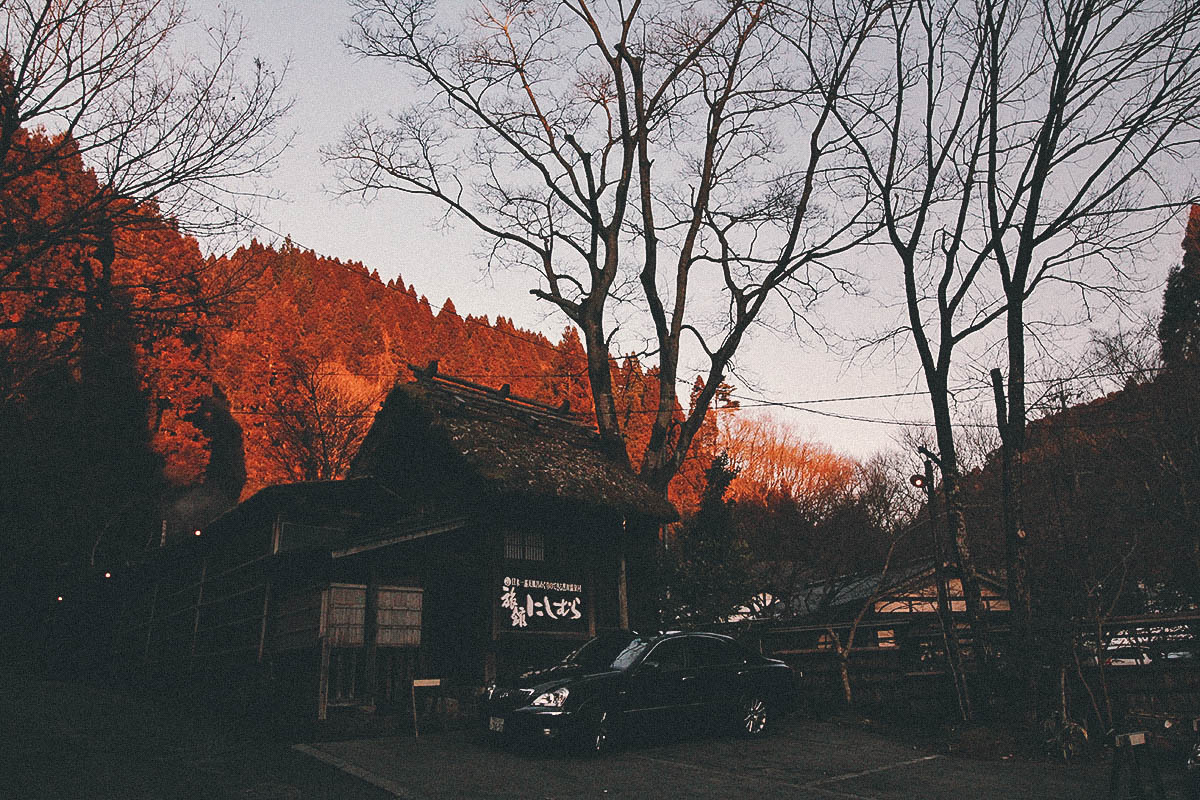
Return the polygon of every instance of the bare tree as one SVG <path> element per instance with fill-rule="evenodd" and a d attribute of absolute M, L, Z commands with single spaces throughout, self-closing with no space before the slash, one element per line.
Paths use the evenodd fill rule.
<path fill-rule="evenodd" d="M 856 597 L 857 608 L 847 627 L 840 629 L 831 622 L 826 625 L 826 634 L 836 653 L 845 703 L 848 707 L 853 704 L 853 695 L 849 669 L 849 663 L 857 635 L 864 617 L 875 608 L 876 603 L 885 595 L 889 571 L 894 553 L 899 540 L 893 539 L 884 559 L 883 564 L 874 584 L 863 597 Z"/>
<path fill-rule="evenodd" d="M 1200 25 L 1200 4 L 1108 1 L 1082 2 L 1059 1 L 1031 4 L 1008 2 L 989 3 L 980 19 L 987 126 L 986 211 L 1005 302 L 1008 398 L 1002 394 L 998 370 L 994 375 L 1004 458 L 1005 533 L 1011 598 L 1020 642 L 1028 641 L 1030 618 L 1026 531 L 1019 486 L 1028 415 L 1025 395 L 1027 314 L 1032 295 L 1046 285 L 1064 284 L 1080 292 L 1085 309 L 1092 294 L 1118 299 L 1132 282 L 1128 271 L 1145 245 L 1196 195 L 1196 181 L 1181 175 L 1180 165 L 1200 154 L 1200 43 L 1194 34 Z"/>
<path fill-rule="evenodd" d="M 947 521 L 960 567 L 967 610 L 975 640 L 982 644 L 985 665 L 990 659 L 977 570 L 968 543 L 961 496 L 961 466 L 954 426 L 951 377 L 964 343 L 1004 314 L 1002 293 L 987 281 L 994 245 L 979 212 L 987 155 L 987 98 L 980 83 L 984 60 L 978 44 L 978 11 L 972 3 L 912 1 L 889 9 L 890 47 L 878 49 L 875 63 L 879 76 L 877 95 L 887 98 L 886 105 L 862 108 L 840 118 L 881 201 L 885 240 L 894 251 L 907 320 L 882 338 L 908 334 L 918 354 L 933 413 L 936 459 L 941 470 Z"/>
<path fill-rule="evenodd" d="M 256 58 L 247 70 L 243 61 L 244 42 L 237 18 L 229 15 L 207 26 L 209 52 L 180 52 L 174 41 L 189 21 L 182 0 L 11 0 L 2 4 L 3 46 L 0 57 L 0 191 L 15 180 L 52 168 L 57 163 L 79 157 L 96 172 L 99 188 L 64 221 L 62 230 L 41 232 L 49 240 L 69 239 L 91 220 L 152 200 L 164 216 L 207 232 L 238 221 L 236 206 L 248 189 L 245 179 L 261 175 L 286 143 L 274 134 L 289 104 L 280 97 L 280 76 Z M 32 153 L 21 146 L 18 131 L 44 127 L 55 145 Z"/>
<path fill-rule="evenodd" d="M 369 380 L 356 376 L 334 361 L 326 359 L 297 357 L 287 366 L 282 378 L 287 387 L 278 392 L 267 420 L 267 428 L 273 459 L 295 479 L 311 481 L 339 479 L 344 476 L 383 399 L 386 389 Z"/>
<path fill-rule="evenodd" d="M 1026 420 L 1024 389 L 1025 341 L 1031 297 L 1055 285 L 1079 292 L 1079 303 L 1066 292 L 1054 296 L 1056 312 L 1070 320 L 1090 313 L 1093 300 L 1121 301 L 1131 286 L 1132 257 L 1195 190 L 1180 178 L 1179 162 L 1196 151 L 1200 66 L 1194 32 L 1200 12 L 1196 3 L 1100 2 L 917 1 L 899 5 L 891 16 L 895 31 L 888 91 L 894 103 L 887 113 L 847 124 L 882 198 L 888 238 L 899 258 L 911 337 L 920 357 L 932 404 L 949 517 L 961 563 L 969 615 L 976 627 L 982 618 L 959 499 L 960 466 L 952 423 L 948 376 L 963 342 L 1003 318 L 1009 366 L 1007 399 L 999 389 L 1001 439 L 1007 468 L 1005 530 L 1010 592 L 1019 642 L 1029 637 L 1029 599 L 1022 514 L 1016 493 Z"/>
<path fill-rule="evenodd" d="M 0 197 L 5 219 L 0 228 L 0 331 L 16 331 L 11 337 L 33 336 L 42 355 L 72 353 L 81 326 L 115 310 L 99 308 L 108 301 L 128 317 L 173 324 L 232 296 L 246 284 L 248 271 L 177 258 L 157 269 L 115 270 L 114 260 L 132 263 L 167 229 L 208 234 L 234 230 L 245 221 L 246 202 L 258 196 L 263 184 L 256 182 L 287 142 L 276 131 L 289 103 L 280 97 L 280 77 L 256 59 L 247 65 L 238 19 L 228 15 L 206 27 L 209 48 L 186 52 L 175 43 L 190 27 L 182 0 L 12 0 L 0 6 Z"/>
<path fill-rule="evenodd" d="M 738 502 L 739 521 L 756 562 L 754 569 L 758 593 L 744 608 L 746 615 L 783 621 L 812 616 L 826 627 L 824 639 L 837 655 L 845 703 L 853 703 L 849 664 L 864 620 L 874 611 L 876 603 L 896 582 L 888 571 L 904 553 L 918 505 L 907 491 L 907 471 L 895 453 L 881 453 L 860 464 L 848 463 L 849 473 L 836 480 L 789 481 L 764 497 L 751 493 Z M 768 437 L 786 430 L 777 426 L 757 432 Z"/>
<path fill-rule="evenodd" d="M 622 422 L 615 408 L 610 370 L 615 308 L 634 309 L 642 329 L 652 329 L 660 400 L 639 472 L 651 485 L 665 491 L 688 451 L 745 335 L 776 296 L 800 317 L 824 291 L 846 279 L 829 260 L 861 243 L 874 230 L 870 199 L 833 110 L 865 81 L 858 64 L 887 0 L 846 4 L 808 0 L 786 7 L 767 0 L 593 4 L 581 1 L 503 0 L 481 3 L 462 19 L 443 21 L 426 0 L 354 0 L 358 11 L 348 46 L 361 56 L 394 62 L 420 83 L 415 104 L 382 120 L 368 115 L 350 127 L 329 158 L 338 166 L 344 191 L 368 199 L 385 190 L 428 197 L 484 235 L 495 263 L 528 267 L 539 279 L 531 293 L 560 310 L 582 330 L 599 432 L 623 459 Z M 703 360 L 703 380 L 690 412 L 682 414 L 677 389 L 685 343 Z"/>

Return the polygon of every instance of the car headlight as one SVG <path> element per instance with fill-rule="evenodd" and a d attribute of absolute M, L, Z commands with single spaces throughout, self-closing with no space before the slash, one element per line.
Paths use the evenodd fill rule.
<path fill-rule="evenodd" d="M 552 707 L 562 707 L 569 694 L 569 690 L 565 687 L 561 687 L 556 689 L 542 693 L 533 699 L 531 705 L 535 706 Z"/>

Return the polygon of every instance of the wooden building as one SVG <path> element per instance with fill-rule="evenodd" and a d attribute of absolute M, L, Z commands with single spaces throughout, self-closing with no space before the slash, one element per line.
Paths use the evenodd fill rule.
<path fill-rule="evenodd" d="M 123 614 L 117 644 L 123 669 L 168 680 L 190 675 L 241 676 L 269 685 L 323 719 L 329 706 L 403 703 L 413 677 L 435 677 L 455 686 L 474 687 L 568 650 L 601 628 L 628 627 L 630 599 L 641 587 L 625 556 L 635 547 L 648 547 L 661 523 L 674 519 L 676 511 L 603 448 L 600 438 L 566 411 L 438 374 L 434 365 L 392 390 L 344 481 L 270 486 L 214 521 L 184 546 L 161 551 L 147 567 Z"/>
<path fill-rule="evenodd" d="M 926 558 L 892 565 L 886 574 L 874 573 L 850 574 L 809 582 L 785 601 L 761 595 L 732 621 L 755 628 L 775 651 L 792 654 L 834 650 L 833 631 L 844 641 L 853 625 L 858 627 L 855 651 L 877 648 L 890 649 L 910 645 L 918 659 L 929 643 L 942 640 L 938 609 L 937 573 L 934 560 Z M 984 570 L 978 574 L 982 607 L 991 626 L 1007 625 L 1009 607 L 1003 575 Z M 969 647 L 966 604 L 957 567 L 948 564 L 945 576 L 948 604 L 964 647 Z"/>

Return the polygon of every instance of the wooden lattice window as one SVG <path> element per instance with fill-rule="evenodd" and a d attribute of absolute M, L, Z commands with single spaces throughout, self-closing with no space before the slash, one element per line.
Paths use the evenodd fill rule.
<path fill-rule="evenodd" d="M 510 560 L 545 561 L 544 535 L 541 531 L 512 530 L 505 532 L 505 558 Z"/>

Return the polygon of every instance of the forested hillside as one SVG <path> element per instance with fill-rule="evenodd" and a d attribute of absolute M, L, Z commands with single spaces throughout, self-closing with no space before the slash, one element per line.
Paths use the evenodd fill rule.
<path fill-rule="evenodd" d="M 5 501 L 0 509 L 11 563 L 54 572 L 122 563 L 151 544 L 184 536 L 232 504 L 271 483 L 341 478 L 386 391 L 411 375 L 407 365 L 438 361 L 440 371 L 572 409 L 582 424 L 594 424 L 582 343 L 572 327 L 555 340 L 518 328 L 509 318 L 460 316 L 450 298 L 435 304 L 399 278 L 385 283 L 365 266 L 316 255 L 286 241 L 275 247 L 253 242 L 228 255 L 205 258 L 199 244 L 152 206 L 107 200 L 94 174 L 84 166 L 71 140 L 18 129 L 6 159 L 0 206 L 4 221 L 0 302 L 0 383 Z M 645 447 L 658 394 L 655 376 L 632 357 L 612 365 L 618 404 L 627 421 L 627 447 L 635 464 Z M 694 507 L 716 440 L 712 421 L 670 491 L 683 510 Z"/>
<path fill-rule="evenodd" d="M 561 406 L 565 401 L 584 424 L 591 424 L 593 414 L 582 345 L 574 328 L 566 328 L 558 341 L 516 327 L 510 319 L 458 315 L 451 298 L 435 305 L 400 278 L 386 283 L 361 264 L 323 257 L 286 242 L 276 248 L 254 243 L 212 263 L 218 281 L 230 274 L 247 273 L 255 275 L 214 331 L 211 378 L 227 395 L 231 413 L 243 431 L 247 477 L 243 495 L 274 482 L 340 478 L 380 402 L 396 380 L 409 380 L 408 364 L 424 365 L 436 359 L 441 371 L 497 388 L 507 383 L 513 393 Z M 657 393 L 655 379 L 632 357 L 613 367 L 620 405 L 631 421 L 627 447 L 635 460 L 644 446 Z M 676 500 L 687 506 L 697 497 L 687 480 L 703 472 L 700 466 L 685 471 L 672 490 Z"/>

